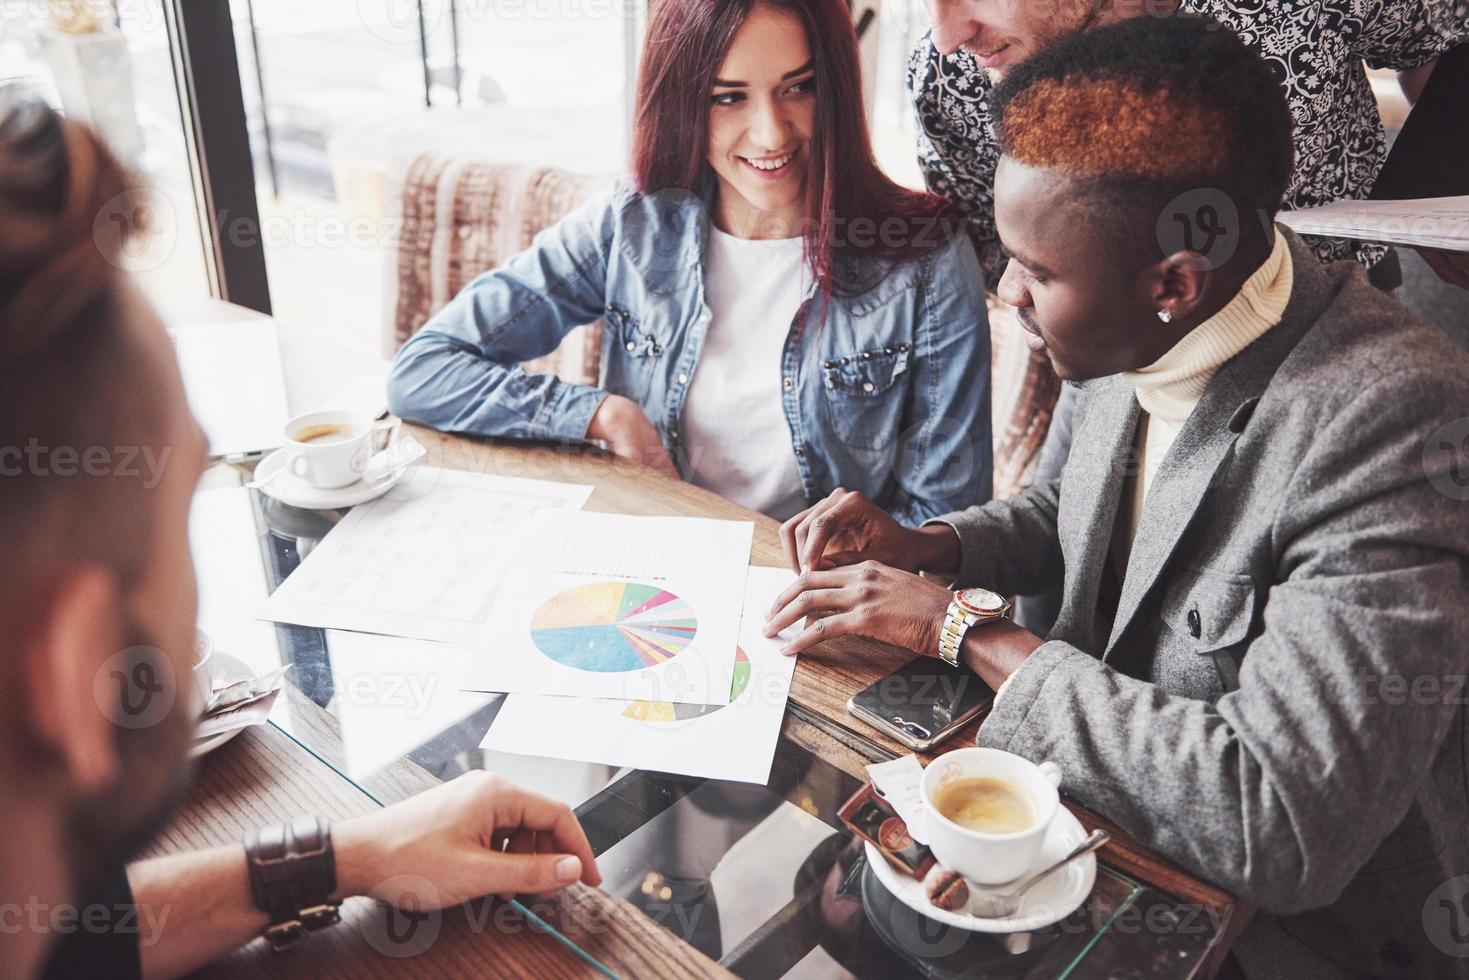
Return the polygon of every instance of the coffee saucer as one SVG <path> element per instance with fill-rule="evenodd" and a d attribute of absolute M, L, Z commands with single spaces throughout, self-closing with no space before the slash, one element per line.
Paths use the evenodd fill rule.
<path fill-rule="evenodd" d="M 252 483 L 263 493 L 290 506 L 311 510 L 331 510 L 349 507 L 368 502 L 384 494 L 397 485 L 412 466 L 403 466 L 372 483 L 359 480 L 342 488 L 326 489 L 318 488 L 288 470 L 287 450 L 279 449 L 266 456 L 257 466 Z"/>
<path fill-rule="evenodd" d="M 867 862 L 882 885 L 902 903 L 932 921 L 977 932 L 992 933 L 1011 933 L 1037 930 L 1064 919 L 1083 903 L 1092 890 L 1096 875 L 1096 855 L 1086 855 L 1037 884 L 1022 896 L 1020 907 L 1012 915 L 999 918 L 984 918 L 973 915 L 966 909 L 949 911 L 937 908 L 929 901 L 924 884 L 897 871 L 871 843 L 865 843 Z M 1027 875 L 1056 863 L 1088 834 L 1075 816 L 1064 807 L 1059 807 L 1049 828 L 1039 853 Z M 970 883 L 971 892 L 985 890 L 1008 891 L 1010 884 L 983 889 Z"/>

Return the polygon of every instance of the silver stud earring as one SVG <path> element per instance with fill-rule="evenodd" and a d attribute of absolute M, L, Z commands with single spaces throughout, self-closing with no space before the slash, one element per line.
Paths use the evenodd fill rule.
<path fill-rule="evenodd" d="M 1157 318 L 1164 323 L 1169 323 L 1172 319 L 1171 313 L 1165 309 L 1161 309 L 1157 311 Z"/>

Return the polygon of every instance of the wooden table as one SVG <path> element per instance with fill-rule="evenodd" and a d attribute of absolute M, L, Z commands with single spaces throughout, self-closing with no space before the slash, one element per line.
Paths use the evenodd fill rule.
<path fill-rule="evenodd" d="M 404 799 L 438 782 L 406 758 L 355 785 L 341 774 L 340 742 L 333 717 L 293 691 L 293 724 L 308 726 L 289 737 L 271 726 L 251 732 L 204 761 L 192 800 L 158 844 L 165 851 L 238 839 L 247 827 L 308 811 L 340 818 Z M 425 955 L 402 961 L 382 956 L 373 941 L 391 913 L 364 899 L 348 905 L 345 926 L 316 936 L 289 956 L 272 956 L 259 941 L 218 967 L 220 974 L 264 971 L 279 976 L 477 974 L 487 971 L 505 976 L 598 975 L 597 971 L 550 936 L 536 930 L 514 911 L 485 903 L 447 912 L 436 920 L 437 939 Z M 754 521 L 753 565 L 785 566 L 775 522 L 698 488 L 591 449 L 477 442 L 408 426 L 429 451 L 429 461 L 439 466 L 485 473 L 590 484 L 596 488 L 586 509 L 630 514 L 710 517 Z M 906 753 L 907 748 L 850 718 L 844 706 L 848 696 L 911 659 L 913 654 L 871 641 L 832 640 L 802 658 L 796 667 L 783 737 L 861 781 L 866 764 Z M 619 976 L 722 975 L 720 967 L 630 906 L 600 892 L 577 887 L 546 911 L 548 921 L 577 936 L 578 945 Z M 1084 825 L 1105 827 L 1114 837 L 1100 855 L 1102 862 L 1211 917 L 1220 935 L 1195 975 L 1211 975 L 1248 919 L 1249 910 L 1227 894 L 1165 862 L 1116 827 L 1068 800 Z M 945 744 L 949 748 L 972 743 L 978 721 Z"/>

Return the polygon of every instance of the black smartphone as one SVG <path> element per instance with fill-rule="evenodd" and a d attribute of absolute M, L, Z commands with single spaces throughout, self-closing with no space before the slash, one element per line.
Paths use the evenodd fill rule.
<path fill-rule="evenodd" d="M 951 666 L 939 659 L 919 657 L 851 697 L 846 705 L 850 713 L 914 749 L 925 752 L 938 744 L 992 703 L 995 693 L 981 678 L 965 668 Z"/>

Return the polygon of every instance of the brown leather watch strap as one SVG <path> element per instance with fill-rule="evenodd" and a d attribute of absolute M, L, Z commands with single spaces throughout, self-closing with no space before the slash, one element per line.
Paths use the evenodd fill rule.
<path fill-rule="evenodd" d="M 253 902 L 271 917 L 271 925 L 264 934 L 274 949 L 282 949 L 298 943 L 307 933 L 339 922 L 338 904 L 329 897 L 336 888 L 336 870 L 328 820 L 318 817 L 301 817 L 290 823 L 252 830 L 244 840 Z"/>

